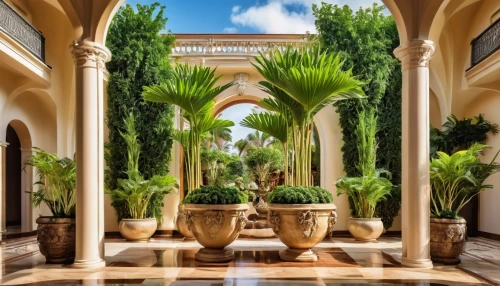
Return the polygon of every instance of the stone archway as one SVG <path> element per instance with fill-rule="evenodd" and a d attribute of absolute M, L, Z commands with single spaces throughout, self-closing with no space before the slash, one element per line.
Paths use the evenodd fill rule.
<path fill-rule="evenodd" d="M 4 226 L 9 227 L 14 227 L 13 232 L 28 232 L 33 230 L 32 221 L 32 217 L 31 196 L 27 192 L 32 191 L 33 181 L 32 168 L 23 168 L 23 164 L 27 161 L 32 152 L 32 140 L 31 135 L 26 125 L 21 120 L 13 120 L 7 125 L 6 136 L 8 146 L 6 149 L 6 184 L 4 200 L 5 204 L 4 210 L 2 230 L 5 230 Z"/>

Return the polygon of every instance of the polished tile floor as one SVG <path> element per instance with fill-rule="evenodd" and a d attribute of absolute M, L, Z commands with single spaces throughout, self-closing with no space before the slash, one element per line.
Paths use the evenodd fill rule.
<path fill-rule="evenodd" d="M 458 267 L 435 265 L 434 269 L 425 270 L 400 267 L 401 249 L 401 242 L 399 238 L 382 238 L 378 243 L 358 243 L 349 238 L 335 238 L 325 240 L 315 248 L 320 259 L 313 263 L 292 263 L 279 261 L 278 251 L 285 248 L 277 239 L 239 239 L 230 246 L 235 250 L 235 258 L 232 262 L 219 264 L 201 263 L 194 260 L 194 255 L 200 246 L 197 242 L 178 239 L 157 239 L 147 243 L 127 243 L 119 239 L 106 239 L 106 267 L 101 269 L 87 270 L 78 270 L 62 265 L 45 265 L 43 256 L 39 253 L 35 237 L 11 240 L 2 246 L 2 285 L 195 285 L 288 285 L 418 285 L 493 285 L 500 282 L 500 243 L 484 239 L 471 239 L 463 256 L 463 263 Z"/>

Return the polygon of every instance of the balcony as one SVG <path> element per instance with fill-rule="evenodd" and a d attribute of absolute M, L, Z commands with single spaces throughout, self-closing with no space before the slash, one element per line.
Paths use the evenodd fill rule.
<path fill-rule="evenodd" d="M 0 0 L 0 31 L 3 32 L 14 39 L 38 59 L 44 63 L 45 63 L 45 39 L 42 34 L 7 4 L 2 0 Z"/>
<path fill-rule="evenodd" d="M 477 37 L 472 40 L 471 45 L 471 68 L 475 66 L 488 57 L 500 49 L 500 18 L 491 25 Z"/>
<path fill-rule="evenodd" d="M 172 49 L 172 57 L 176 58 L 187 57 L 244 57 L 248 58 L 257 56 L 260 52 L 264 54 L 275 48 L 282 48 L 288 46 L 302 47 L 305 42 L 306 35 L 294 34 L 201 34 L 175 34 L 176 40 Z"/>

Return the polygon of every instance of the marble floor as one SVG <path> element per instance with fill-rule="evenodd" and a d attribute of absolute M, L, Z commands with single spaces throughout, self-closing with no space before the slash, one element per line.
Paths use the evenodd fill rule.
<path fill-rule="evenodd" d="M 120 239 L 106 239 L 106 267 L 101 269 L 78 270 L 65 265 L 47 265 L 39 251 L 34 237 L 10 240 L 1 246 L 2 272 L 1 285 L 195 285 L 288 285 L 410 285 L 500 285 L 500 243 L 482 238 L 471 239 L 462 258 L 463 262 L 458 267 L 438 265 L 429 270 L 404 268 L 400 266 L 401 252 L 401 240 L 397 238 L 381 238 L 377 243 L 359 243 L 349 238 L 338 238 L 326 239 L 314 249 L 320 258 L 316 263 L 292 263 L 279 261 L 278 251 L 285 248 L 278 239 L 239 239 L 229 246 L 235 250 L 235 259 L 228 263 L 201 263 L 194 260 L 194 255 L 201 246 L 196 241 L 185 241 L 175 238 L 163 239 L 155 239 L 148 243 L 128 243 Z"/>

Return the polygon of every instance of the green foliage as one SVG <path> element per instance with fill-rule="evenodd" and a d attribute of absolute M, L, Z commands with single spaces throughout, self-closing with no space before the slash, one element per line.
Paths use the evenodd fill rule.
<path fill-rule="evenodd" d="M 331 203 L 333 200 L 331 193 L 324 189 L 317 187 L 290 186 L 289 186 L 278 186 L 268 195 L 268 202 L 275 204 L 306 204 Z"/>
<path fill-rule="evenodd" d="M 201 151 L 201 161 L 203 165 L 201 169 L 206 171 L 206 176 L 208 179 L 208 185 L 213 186 L 223 187 L 226 183 L 224 179 L 225 168 L 226 164 L 233 160 L 233 157 L 230 155 L 217 149 L 207 150 L 206 149 Z"/>
<path fill-rule="evenodd" d="M 138 140 L 138 134 L 135 128 L 135 119 L 132 113 L 124 121 L 126 132 L 120 133 L 127 145 L 127 156 L 128 160 L 126 173 L 127 179 L 118 179 L 117 188 L 113 189 L 107 189 L 106 192 L 110 194 L 114 205 L 119 206 L 117 210 L 118 220 L 125 218 L 142 219 L 147 218 L 154 214 L 158 222 L 161 222 L 162 216 L 161 209 L 162 205 L 157 202 L 150 207 L 150 201 L 156 194 L 162 201 L 164 196 L 174 190 L 174 184 L 177 180 L 170 176 L 160 176 L 156 175 L 148 180 L 144 179 L 138 170 L 141 146 Z"/>
<path fill-rule="evenodd" d="M 60 158 L 55 154 L 50 154 L 39 148 L 34 146 L 35 154 L 30 156 L 24 166 L 31 166 L 36 168 L 36 174 L 39 180 L 34 184 L 38 186 L 38 192 L 29 192 L 33 195 L 32 204 L 35 207 L 39 207 L 43 201 L 49 208 L 54 217 L 75 217 L 76 195 L 76 165 L 75 161 L 68 158 Z"/>
<path fill-rule="evenodd" d="M 393 56 L 393 51 L 399 44 L 398 32 L 393 18 L 383 14 L 384 7 L 374 4 L 371 8 L 363 9 L 354 12 L 346 5 L 342 7 L 324 3 L 320 6 L 313 4 L 313 12 L 316 19 L 316 27 L 319 32 L 319 38 L 323 48 L 328 49 L 341 55 L 345 66 L 352 69 L 353 74 L 357 75 L 359 80 L 367 83 L 362 88 L 368 98 L 361 100 L 347 100 L 336 103 L 335 106 L 340 116 L 340 125 L 342 129 L 344 143 L 342 148 L 344 171 L 348 177 L 362 176 L 357 167 L 359 163 L 357 140 L 355 130 L 358 123 L 357 117 L 358 111 L 364 107 L 367 111 L 375 109 L 379 128 L 377 136 L 380 148 L 377 153 L 377 167 L 387 169 L 392 175 L 392 182 L 396 185 L 401 184 L 401 86 L 402 80 L 400 62 Z M 383 219 L 385 229 L 390 228 L 394 218 L 398 213 L 400 208 L 398 192 L 393 190 L 394 195 L 379 203 L 377 215 Z"/>
<path fill-rule="evenodd" d="M 392 184 L 389 180 L 378 175 L 370 175 L 372 176 L 354 177 L 343 177 L 336 182 L 337 191 L 337 195 L 345 194 L 352 200 L 355 207 L 353 210 L 356 218 L 374 218 L 376 207 L 378 202 L 385 199 L 385 197 L 391 194 Z"/>
<path fill-rule="evenodd" d="M 459 120 L 454 114 L 447 116 L 447 122 L 443 125 L 443 129 L 442 131 L 436 128 L 431 128 L 430 133 L 430 152 L 431 158 L 436 157 L 436 152 L 440 151 L 448 154 L 452 154 L 458 151 L 468 149 L 475 143 L 481 143 L 485 141 L 489 132 L 496 135 L 499 131 L 499 125 L 485 120 L 483 114 L 480 114 L 471 118 L 466 118 Z"/>
<path fill-rule="evenodd" d="M 242 162 L 238 159 L 230 162 L 226 165 L 226 169 L 227 169 L 229 175 L 236 178 L 241 177 L 243 176 L 244 172 L 244 167 Z"/>
<path fill-rule="evenodd" d="M 124 131 L 123 121 L 130 113 L 134 113 L 136 130 L 140 134 L 138 138 L 142 143 L 141 152 L 148 155 L 138 159 L 138 171 L 147 179 L 168 173 L 171 156 L 171 149 L 173 141 L 173 120 L 174 112 L 172 106 L 146 102 L 141 98 L 142 86 L 156 84 L 168 78 L 171 70 L 168 59 L 174 38 L 171 34 L 159 35 L 160 31 L 164 30 L 167 20 L 164 16 L 164 7 L 155 2 L 151 5 L 142 5 L 138 4 L 136 9 L 129 5 L 123 6 L 115 16 L 110 26 L 106 44 L 114 56 L 106 66 L 110 74 L 110 80 L 108 85 L 107 124 L 109 128 L 109 142 L 106 146 L 106 161 L 109 168 L 106 174 L 106 184 L 108 188 L 113 189 L 117 188 L 118 179 L 126 179 L 129 159 L 127 155 L 127 146 L 121 135 Z M 115 208 L 120 214 L 125 207 L 114 201 Z"/>
<path fill-rule="evenodd" d="M 492 148 L 475 142 L 469 149 L 456 152 L 451 156 L 443 152 L 437 152 L 437 158 L 432 159 L 430 166 L 430 178 L 432 190 L 431 199 L 431 212 L 433 216 L 445 218 L 455 218 L 457 213 L 475 196 L 488 189 L 492 189 L 494 185 L 485 184 L 485 180 L 492 175 L 500 171 L 500 164 L 495 162 L 499 150 L 489 164 L 481 163 L 479 157 L 483 150 Z"/>
<path fill-rule="evenodd" d="M 283 169 L 283 153 L 278 150 L 269 148 L 258 148 L 251 152 L 245 157 L 244 161 L 246 165 L 254 174 L 258 179 L 260 183 L 267 183 L 269 173 Z"/>
<path fill-rule="evenodd" d="M 190 192 L 183 200 L 183 204 L 243 204 L 248 202 L 248 196 L 237 188 L 235 187 L 224 187 L 204 186 Z"/>
<path fill-rule="evenodd" d="M 359 119 L 358 124 L 356 128 L 355 133 L 357 139 L 358 155 L 358 163 L 357 168 L 359 173 L 363 176 L 373 176 L 376 170 L 376 164 L 377 152 L 378 146 L 376 141 L 377 125 L 377 119 L 375 115 L 375 110 L 371 108 L 368 112 L 364 110 L 360 112 L 358 117 Z"/>

